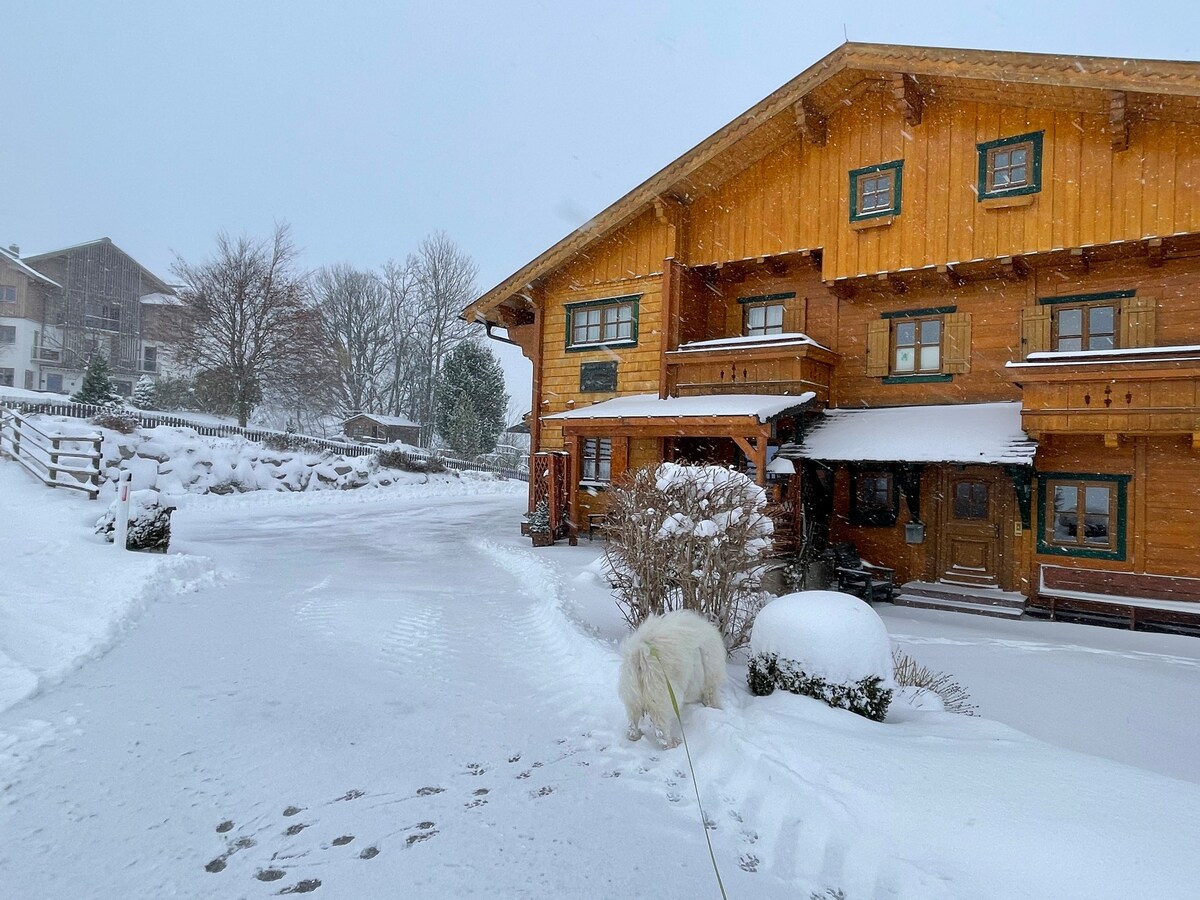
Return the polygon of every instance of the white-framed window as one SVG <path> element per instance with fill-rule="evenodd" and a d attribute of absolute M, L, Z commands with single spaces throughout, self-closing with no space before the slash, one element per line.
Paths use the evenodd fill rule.
<path fill-rule="evenodd" d="M 17 297 L 17 286 L 0 284 L 0 305 L 15 305 Z"/>
<path fill-rule="evenodd" d="M 14 387 L 15 370 L 10 367 L 0 367 L 0 386 Z"/>
<path fill-rule="evenodd" d="M 16 344 L 16 326 L 12 325 L 0 325 L 0 344 Z"/>
<path fill-rule="evenodd" d="M 143 371 L 152 373 L 158 371 L 157 358 L 157 347 L 153 346 L 147 346 L 143 348 L 143 363 L 142 367 Z"/>

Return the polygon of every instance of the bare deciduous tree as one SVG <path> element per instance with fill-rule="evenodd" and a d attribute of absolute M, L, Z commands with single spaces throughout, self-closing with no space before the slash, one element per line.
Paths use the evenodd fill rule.
<path fill-rule="evenodd" d="M 312 299 L 319 316 L 324 337 L 331 350 L 335 368 L 332 374 L 340 413 L 347 414 L 359 411 L 384 412 L 384 402 L 398 349 L 393 329 L 396 321 L 388 288 L 378 275 L 341 264 L 323 268 L 314 275 L 311 285 Z"/>
<path fill-rule="evenodd" d="M 173 349 L 180 364 L 229 387 L 229 405 L 243 427 L 267 386 L 294 376 L 302 366 L 311 369 L 318 365 L 323 349 L 316 315 L 306 300 L 305 282 L 295 271 L 296 252 L 287 224 L 280 224 L 269 239 L 233 238 L 224 233 L 218 235 L 215 255 L 196 265 L 177 257 L 173 271 L 185 285 L 179 294 L 183 303 Z"/>
<path fill-rule="evenodd" d="M 444 357 L 469 334 L 472 326 L 460 318 L 460 312 L 476 295 L 477 265 L 444 232 L 437 232 L 423 240 L 416 253 L 409 260 L 417 302 L 416 329 L 416 356 L 420 363 L 414 412 L 416 420 L 422 424 L 426 439 L 431 434 L 436 405 L 436 393 Z"/>

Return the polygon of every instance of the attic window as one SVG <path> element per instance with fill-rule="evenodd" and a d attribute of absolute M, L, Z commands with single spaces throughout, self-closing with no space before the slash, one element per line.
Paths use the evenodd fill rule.
<path fill-rule="evenodd" d="M 982 200 L 991 198 L 1032 194 L 1040 191 L 1042 150 L 1044 132 L 1036 132 L 978 144 L 979 161 L 978 198 Z"/>
<path fill-rule="evenodd" d="M 898 215 L 901 207 L 901 195 L 903 159 L 850 171 L 850 221 L 858 221 L 880 217 Z"/>

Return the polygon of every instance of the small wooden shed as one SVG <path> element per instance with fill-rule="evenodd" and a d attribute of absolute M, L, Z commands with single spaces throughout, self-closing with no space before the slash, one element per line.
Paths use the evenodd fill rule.
<path fill-rule="evenodd" d="M 370 413 L 358 413 L 345 420 L 343 430 L 348 438 L 361 441 L 382 443 L 401 442 L 412 445 L 417 445 L 419 440 L 420 426 L 403 416 L 393 416 Z"/>

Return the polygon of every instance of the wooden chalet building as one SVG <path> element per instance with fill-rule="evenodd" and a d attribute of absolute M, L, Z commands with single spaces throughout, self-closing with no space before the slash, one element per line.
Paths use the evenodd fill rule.
<path fill-rule="evenodd" d="M 1200 608 L 1200 64 L 846 43 L 473 302 L 465 316 L 506 332 L 534 363 L 532 499 L 554 496 L 564 522 L 581 527 L 604 507 L 604 486 L 627 470 L 670 458 L 731 463 L 774 482 L 836 540 L 854 541 L 864 558 L 896 568 L 906 602 L 1011 615 L 1028 607 L 1101 613 L 1130 622 L 1185 621 Z"/>

